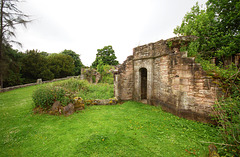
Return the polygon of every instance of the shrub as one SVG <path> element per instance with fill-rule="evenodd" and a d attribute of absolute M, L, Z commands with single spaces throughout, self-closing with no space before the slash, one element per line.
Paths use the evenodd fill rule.
<path fill-rule="evenodd" d="M 73 101 L 74 94 L 68 90 L 62 87 L 56 86 L 48 86 L 50 87 L 43 86 L 45 87 L 41 87 L 35 91 L 34 90 L 33 96 L 32 96 L 35 107 L 40 106 L 43 108 L 48 108 L 53 105 L 54 101 L 60 101 L 60 103 L 64 106 L 68 105 L 70 102 L 74 102 Z"/>
<path fill-rule="evenodd" d="M 54 98 L 50 89 L 45 87 L 44 87 L 37 89 L 33 94 L 32 98 L 33 98 L 34 105 L 37 107 L 37 106 L 41 106 L 41 107 L 45 108 L 52 105 L 54 101 Z"/>

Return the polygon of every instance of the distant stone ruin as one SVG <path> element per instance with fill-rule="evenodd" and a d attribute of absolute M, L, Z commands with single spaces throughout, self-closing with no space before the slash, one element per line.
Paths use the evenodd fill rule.
<path fill-rule="evenodd" d="M 99 81 L 101 77 L 101 74 L 96 70 L 92 68 L 82 68 L 81 71 L 81 78 L 82 80 L 86 80 L 90 83 L 96 83 L 96 85 Z"/>
<path fill-rule="evenodd" d="M 126 60 L 115 73 L 114 86 L 115 84 L 115 96 L 120 100 L 134 100 L 140 102 L 145 102 L 152 105 L 161 105 L 163 109 L 176 115 L 189 119 L 205 122 L 211 122 L 210 112 L 212 112 L 212 108 L 216 100 L 218 91 L 217 85 L 213 83 L 212 77 L 208 77 L 202 69 L 201 65 L 195 62 L 195 58 L 187 57 L 187 52 L 180 52 L 180 47 L 185 44 L 187 44 L 195 38 L 192 36 L 187 36 L 185 37 L 177 37 L 166 40 L 161 40 L 157 42 L 137 47 L 133 49 L 133 55 L 128 57 Z"/>

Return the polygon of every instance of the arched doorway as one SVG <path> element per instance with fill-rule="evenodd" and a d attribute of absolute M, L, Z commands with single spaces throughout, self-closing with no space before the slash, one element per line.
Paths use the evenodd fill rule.
<path fill-rule="evenodd" d="M 147 99 L 147 69 L 145 68 L 141 68 L 139 72 L 140 72 L 140 78 L 141 92 L 141 100 L 146 99 Z"/>

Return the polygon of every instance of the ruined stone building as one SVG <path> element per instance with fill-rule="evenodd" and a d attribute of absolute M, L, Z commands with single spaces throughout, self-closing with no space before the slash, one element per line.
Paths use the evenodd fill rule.
<path fill-rule="evenodd" d="M 90 83 L 98 83 L 101 77 L 100 73 L 96 71 L 98 70 L 91 68 L 81 68 L 81 80 L 86 80 Z"/>
<path fill-rule="evenodd" d="M 167 40 L 161 40 L 157 42 L 137 47 L 133 49 L 133 55 L 128 57 L 126 60 L 115 73 L 115 96 L 120 100 L 132 100 L 141 102 L 145 102 L 152 105 L 161 105 L 164 110 L 185 118 L 205 122 L 209 122 L 211 118 L 209 115 L 212 111 L 212 107 L 216 101 L 218 89 L 211 78 L 206 75 L 200 64 L 196 63 L 194 57 L 187 57 L 186 52 L 179 52 L 182 42 L 186 43 L 191 41 L 192 37 L 177 37 Z M 171 41 L 171 47 L 167 44 Z"/>

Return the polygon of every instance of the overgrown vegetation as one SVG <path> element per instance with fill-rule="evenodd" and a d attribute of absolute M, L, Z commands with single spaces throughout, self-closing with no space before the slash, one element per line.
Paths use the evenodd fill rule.
<path fill-rule="evenodd" d="M 74 75 L 80 75 L 81 73 L 81 68 L 84 67 L 84 66 L 80 58 L 80 55 L 71 50 L 66 50 L 66 49 L 60 53 L 67 55 L 68 55 L 72 57 L 74 61 L 74 67 L 75 65 L 74 70 Z"/>
<path fill-rule="evenodd" d="M 73 78 L 70 79 L 62 81 L 56 82 L 53 83 L 54 86 L 59 86 L 65 88 L 74 92 L 83 92 L 88 91 L 88 89 L 90 85 L 86 80 L 81 80 Z"/>
<path fill-rule="evenodd" d="M 220 143 L 224 143 L 219 137 L 217 129 L 213 126 L 183 119 L 168 113 L 162 111 L 160 107 L 152 106 L 135 102 L 127 102 L 121 105 L 99 106 L 87 106 L 85 110 L 79 112 L 67 117 L 61 116 L 41 115 L 32 113 L 32 94 L 37 88 L 50 85 L 48 84 L 42 84 L 44 85 L 33 86 L 19 89 L 3 93 L 0 93 L 0 136 L 0 156 L 167 156 L 174 156 L 178 157 L 187 156 L 207 156 L 209 142 Z M 220 151 L 226 151 L 222 148 L 219 148 Z"/>
<path fill-rule="evenodd" d="M 215 107 L 216 113 L 215 117 L 219 123 L 219 129 L 222 133 L 225 144 L 223 148 L 227 149 L 226 156 L 237 156 L 240 152 L 240 104 L 239 100 L 240 96 L 240 72 L 239 65 L 231 64 L 227 64 L 227 60 L 234 58 L 235 54 L 240 53 L 239 41 L 240 43 L 240 16 L 239 12 L 240 8 L 240 4 L 238 0 L 224 1 L 226 0 L 209 0 L 206 4 L 206 8 L 202 8 L 197 4 L 193 7 L 191 11 L 186 14 L 181 25 L 174 30 L 174 33 L 180 35 L 193 35 L 198 37 L 195 41 L 191 42 L 187 49 L 189 56 L 194 57 L 196 61 L 200 63 L 205 71 L 216 80 L 216 82 L 222 90 L 224 95 L 220 98 Z M 211 64 L 210 60 L 216 58 L 216 64 Z"/>
<path fill-rule="evenodd" d="M 92 63 L 91 67 L 96 68 L 97 68 L 98 64 L 101 62 L 103 62 L 104 65 L 109 65 L 114 66 L 119 64 L 119 63 L 116 59 L 118 58 L 115 55 L 115 51 L 113 49 L 111 45 L 107 46 L 104 46 L 104 48 L 100 49 L 97 50 L 98 53 L 96 54 L 96 58 L 94 62 Z"/>
<path fill-rule="evenodd" d="M 37 107 L 39 106 L 43 108 L 50 108 L 53 104 L 55 101 L 59 101 L 62 105 L 62 106 L 66 106 L 70 103 L 73 102 L 74 94 L 70 91 L 65 88 L 64 88 L 57 86 L 45 86 L 36 90 L 33 94 L 33 100 L 35 107 Z"/>
<path fill-rule="evenodd" d="M 97 84 L 89 84 L 88 89 L 89 90 L 80 91 L 78 94 L 78 96 L 83 98 L 85 100 L 103 99 L 107 99 L 115 97 L 114 96 L 114 86 L 111 84 L 104 83 L 101 83 Z"/>
<path fill-rule="evenodd" d="M 61 78 L 74 75 L 81 75 L 81 68 L 86 67 L 81 63 L 80 55 L 71 50 L 65 50 L 60 53 L 50 54 L 46 52 L 42 52 L 37 50 L 29 50 L 24 53 L 20 52 L 17 50 L 12 49 L 10 45 L 4 47 L 4 62 L 1 62 L 0 65 L 3 69 L 1 72 L 3 73 L 4 83 L 3 87 L 7 87 L 16 85 L 29 83 L 36 82 L 37 79 L 41 78 L 45 81 L 47 80 L 51 80 L 55 78 Z M 113 76 L 110 70 L 115 68 L 113 66 L 119 64 L 116 58 L 115 53 L 111 46 L 106 46 L 102 49 L 98 49 L 97 57 L 92 66 L 100 72 L 101 76 L 100 83 L 113 83 Z M 97 78 L 93 77 L 93 81 Z"/>
<path fill-rule="evenodd" d="M 34 104 L 35 107 L 39 107 L 43 108 L 48 109 L 52 106 L 55 101 L 59 101 L 63 107 L 64 106 L 65 106 L 69 104 L 69 103 L 73 103 L 74 99 L 75 96 L 81 97 L 85 100 L 104 99 L 114 98 L 114 89 L 113 85 L 105 84 L 99 83 L 101 84 L 91 84 L 89 83 L 85 80 L 80 80 L 72 78 L 73 79 L 70 79 L 58 82 L 52 83 L 47 86 L 42 86 L 38 88 L 33 92 L 33 96 L 32 96 Z"/>
<path fill-rule="evenodd" d="M 111 66 L 107 64 L 104 64 L 103 61 L 102 62 L 101 60 L 97 66 L 97 70 L 100 74 L 101 75 L 100 82 L 103 83 L 113 84 L 114 83 L 114 79 L 113 72 L 111 72 L 115 69 L 114 66 Z"/>

